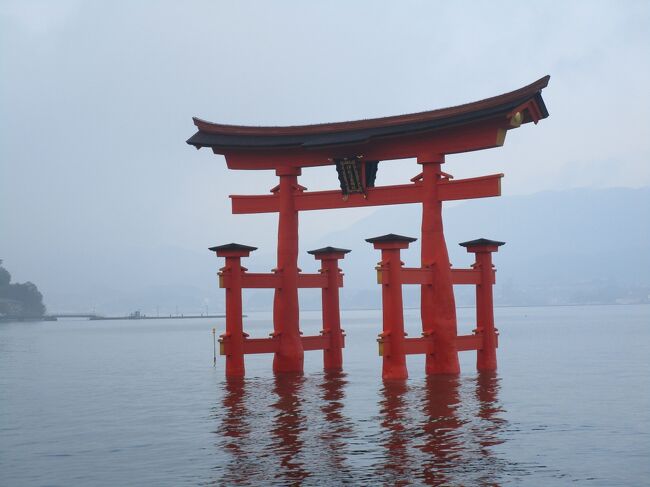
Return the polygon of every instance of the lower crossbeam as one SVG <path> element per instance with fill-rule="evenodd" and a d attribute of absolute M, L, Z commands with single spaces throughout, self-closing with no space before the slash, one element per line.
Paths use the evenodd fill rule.
<path fill-rule="evenodd" d="M 252 354 L 275 353 L 279 351 L 279 346 L 280 342 L 278 336 L 269 338 L 248 338 L 244 339 L 243 354 Z M 319 350 L 326 350 L 330 348 L 330 344 L 331 336 L 326 334 L 325 335 L 307 336 L 300 336 L 304 351 Z M 220 355 L 230 355 L 228 338 L 220 340 Z M 345 345 L 345 335 L 342 335 L 342 349 Z"/>
<path fill-rule="evenodd" d="M 422 354 L 427 354 L 434 353 L 435 349 L 435 344 L 432 336 L 425 336 L 416 338 L 404 338 L 404 351 L 405 355 Z M 475 334 L 470 335 L 460 335 L 456 337 L 456 347 L 458 351 L 480 350 L 483 346 L 483 339 L 481 335 Z M 379 339 L 379 356 L 386 356 L 390 355 L 390 341 L 387 339 Z"/>

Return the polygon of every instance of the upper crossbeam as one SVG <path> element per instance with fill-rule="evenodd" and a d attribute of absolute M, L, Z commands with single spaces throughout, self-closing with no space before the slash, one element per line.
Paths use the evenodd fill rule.
<path fill-rule="evenodd" d="M 424 196 L 423 185 L 420 180 L 409 184 L 374 187 L 367 189 L 366 194 L 351 194 L 344 198 L 340 190 L 320 191 L 296 191 L 294 195 L 294 202 L 296 210 L 301 211 L 363 207 L 401 204 L 422 203 Z M 457 180 L 441 179 L 438 183 L 438 197 L 440 201 L 445 201 L 501 196 L 501 179 L 504 174 L 495 174 L 480 177 Z M 279 212 L 280 204 L 279 193 L 268 195 L 231 195 L 232 207 L 233 214 L 246 214 Z"/>

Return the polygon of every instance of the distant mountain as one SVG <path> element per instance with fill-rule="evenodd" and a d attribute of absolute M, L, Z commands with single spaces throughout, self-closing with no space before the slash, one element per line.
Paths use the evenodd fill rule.
<path fill-rule="evenodd" d="M 48 285 L 42 288 L 50 311 L 54 313 L 63 312 L 90 312 L 111 315 L 125 315 L 135 311 L 151 316 L 160 315 L 214 313 L 223 311 L 224 296 L 218 285 L 216 274 L 223 263 L 207 250 L 206 245 L 201 246 L 201 252 L 177 247 L 157 245 L 150 248 L 125 246 L 118 247 L 114 242 L 110 249 L 93 249 L 82 254 L 68 255 L 65 249 L 58 255 L 59 259 L 51 265 L 57 272 L 50 272 L 43 281 Z"/>
<path fill-rule="evenodd" d="M 445 233 L 452 263 L 456 267 L 467 267 L 473 259 L 456 243 L 481 237 L 507 241 L 493 259 L 498 269 L 495 302 L 503 305 L 649 302 L 650 289 L 650 188 L 579 189 L 467 201 L 444 210 Z M 347 277 L 341 302 L 348 307 L 364 307 L 378 304 L 379 297 L 373 269 L 380 255 L 363 239 L 391 232 L 419 238 L 421 213 L 419 205 L 403 205 L 390 207 L 380 207 L 370 216 L 313 244 L 348 247 L 354 251 L 341 263 Z M 456 289 L 458 304 L 473 304 L 473 291 L 464 286 Z M 418 266 L 419 240 L 403 256 L 407 265 Z M 410 289 L 405 295 L 406 304 L 417 305 L 417 290 Z"/>
<path fill-rule="evenodd" d="M 637 302 L 647 302 L 650 291 L 650 188 L 634 189 L 615 188 L 611 189 L 581 189 L 475 200 L 447 205 L 444 211 L 445 232 L 452 262 L 455 267 L 467 267 L 473 260 L 457 242 L 484 237 L 508 242 L 493 258 L 497 268 L 496 303 L 505 305 Z M 36 276 L 50 312 L 82 311 L 112 314 L 127 314 L 136 310 L 149 315 L 187 314 L 223 312 L 224 293 L 218 286 L 215 273 L 224 263 L 206 250 L 206 242 L 189 249 L 155 244 L 149 247 L 129 246 L 120 239 L 83 248 L 69 244 L 69 235 L 55 236 L 45 249 L 35 248 L 24 253 L 40 252 L 40 260 L 25 258 L 22 264 L 23 275 Z M 353 249 L 339 265 L 345 273 L 345 285 L 341 293 L 342 306 L 346 308 L 377 307 L 381 302 L 374 269 L 380 255 L 364 239 L 390 232 L 419 237 L 421 212 L 419 205 L 400 205 L 391 207 L 379 207 L 365 219 L 349 224 L 342 220 L 341 230 L 315 240 L 302 233 L 300 247 L 300 266 L 307 272 L 313 272 L 317 265 L 305 250 L 330 245 Z M 274 235 L 260 235 L 260 249 L 244 263 L 253 272 L 267 272 L 275 265 Z M 271 309 L 272 290 L 247 290 L 244 294 L 245 310 Z M 318 309 L 321 303 L 318 290 L 301 290 L 301 308 Z M 458 305 L 473 305 L 473 289 L 465 286 L 456 288 Z M 419 240 L 402 257 L 408 266 L 417 266 L 419 262 Z M 416 287 L 409 286 L 405 294 L 406 306 L 417 306 L 419 297 Z"/>

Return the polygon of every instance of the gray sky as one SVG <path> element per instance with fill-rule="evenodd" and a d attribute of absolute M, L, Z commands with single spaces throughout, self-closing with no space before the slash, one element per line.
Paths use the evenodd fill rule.
<path fill-rule="evenodd" d="M 183 142 L 194 132 L 191 116 L 237 125 L 297 124 L 356 119 L 421 111 L 475 100 L 512 90 L 550 73 L 550 86 L 543 92 L 551 118 L 510 132 L 504 148 L 450 157 L 446 169 L 457 177 L 505 172 L 504 194 L 521 194 L 576 187 L 642 186 L 650 184 L 649 152 L 650 116 L 650 2 L 300 2 L 117 2 L 0 0 L 0 256 L 18 280 L 31 279 L 51 287 L 61 275 L 74 267 L 76 279 L 85 277 L 78 263 L 119 257 L 126 248 L 144 252 L 161 246 L 201 252 L 210 244 L 236 241 L 270 247 L 274 241 L 275 216 L 230 216 L 228 193 L 263 193 L 277 183 L 272 173 L 226 171 L 224 160 L 207 150 L 197 151 Z M 301 219 L 302 238 L 315 238 L 338 228 L 343 213 L 313 212 Z M 382 165 L 378 183 L 404 182 L 418 172 L 412 160 Z M 301 182 L 311 189 L 336 189 L 336 174 L 330 167 L 306 170 Z M 372 209 L 346 211 L 347 222 L 365 215 Z"/>

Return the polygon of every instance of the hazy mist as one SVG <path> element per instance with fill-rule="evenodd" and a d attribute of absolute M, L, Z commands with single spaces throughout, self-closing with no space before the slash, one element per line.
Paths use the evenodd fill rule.
<path fill-rule="evenodd" d="M 185 298 L 210 304 L 219 292 L 213 277 L 219 263 L 206 247 L 233 241 L 256 245 L 272 256 L 275 239 L 276 216 L 231 216 L 228 194 L 266 193 L 277 181 L 271 172 L 227 171 L 223 157 L 184 144 L 194 132 L 191 116 L 224 123 L 282 125 L 355 119 L 420 111 L 467 102 L 515 89 L 550 73 L 552 81 L 543 94 L 551 117 L 510 132 L 503 148 L 449 157 L 445 169 L 460 178 L 504 171 L 504 195 L 528 195 L 541 191 L 581 188 L 637 188 L 650 185 L 650 2 L 498 2 L 136 2 L 28 1 L 0 1 L 0 257 L 16 281 L 33 281 L 40 287 L 49 310 L 87 309 L 101 302 L 106 310 L 134 310 L 145 298 L 169 312 Z M 316 242 L 372 214 L 373 208 L 344 211 L 301 214 L 301 242 Z M 405 182 L 419 171 L 413 160 L 381 163 L 377 184 Z M 300 182 L 310 189 L 336 189 L 336 172 L 328 167 L 304 170 Z M 508 268 L 508 247 L 497 258 Z M 507 238 L 495 232 L 486 237 Z"/>

